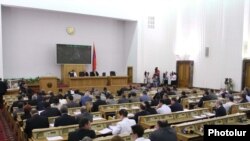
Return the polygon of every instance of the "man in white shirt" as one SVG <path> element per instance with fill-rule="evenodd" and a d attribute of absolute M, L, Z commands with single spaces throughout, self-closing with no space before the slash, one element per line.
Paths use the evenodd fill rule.
<path fill-rule="evenodd" d="M 234 97 L 232 96 L 231 96 L 229 97 L 229 101 L 224 104 L 223 105 L 223 106 L 226 110 L 227 114 L 234 103 L 235 105 L 234 101 Z"/>
<path fill-rule="evenodd" d="M 132 131 L 131 126 L 135 125 L 136 124 L 135 120 L 131 119 L 128 119 L 127 114 L 128 116 L 128 114 L 127 110 L 123 109 L 122 108 L 119 112 L 119 113 L 121 120 L 121 121 L 117 123 L 117 125 L 113 128 L 112 129 L 112 133 L 113 135 L 126 134 L 130 134 Z"/>
<path fill-rule="evenodd" d="M 159 102 L 158 106 L 156 108 L 157 113 L 160 114 L 166 114 L 171 113 L 171 111 L 170 107 L 165 104 L 164 105 L 164 100 L 161 99 Z"/>
<path fill-rule="evenodd" d="M 137 124 L 137 125 L 132 126 L 131 129 L 132 127 L 132 132 L 131 137 L 132 141 L 151 141 L 149 139 L 145 139 L 143 136 L 144 132 L 144 130 L 142 126 Z"/>

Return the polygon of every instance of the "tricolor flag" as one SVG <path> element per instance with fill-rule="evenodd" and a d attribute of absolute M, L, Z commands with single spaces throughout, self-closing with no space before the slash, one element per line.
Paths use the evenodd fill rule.
<path fill-rule="evenodd" d="M 92 71 L 95 71 L 96 69 L 96 55 L 95 48 L 95 44 L 93 44 L 93 52 L 92 65 Z"/>

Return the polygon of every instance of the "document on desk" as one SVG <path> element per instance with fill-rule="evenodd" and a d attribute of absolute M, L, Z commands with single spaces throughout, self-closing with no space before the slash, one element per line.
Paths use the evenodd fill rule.
<path fill-rule="evenodd" d="M 80 111 L 76 111 L 75 110 L 74 115 L 78 115 L 82 113 Z"/>
<path fill-rule="evenodd" d="M 94 121 L 99 120 L 104 120 L 104 118 L 100 117 L 94 117 L 93 119 Z"/>
<path fill-rule="evenodd" d="M 48 141 L 52 141 L 63 140 L 63 137 L 61 136 L 54 136 L 52 137 L 46 137 Z"/>
<path fill-rule="evenodd" d="M 198 119 L 203 118 L 200 116 L 193 116 L 193 118 Z"/>
<path fill-rule="evenodd" d="M 108 128 L 105 128 L 103 129 L 99 131 L 97 131 L 101 134 L 107 134 L 112 132 L 112 130 Z"/>

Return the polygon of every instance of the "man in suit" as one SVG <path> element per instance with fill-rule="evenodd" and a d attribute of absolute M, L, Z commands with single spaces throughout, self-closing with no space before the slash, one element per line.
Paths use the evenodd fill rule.
<path fill-rule="evenodd" d="M 90 71 L 90 76 L 99 76 L 99 73 L 96 71 L 92 71 L 91 73 Z"/>
<path fill-rule="evenodd" d="M 68 112 L 68 108 L 66 106 L 62 106 L 60 110 L 61 112 L 61 116 L 55 119 L 54 126 L 54 127 L 63 126 L 77 124 L 77 122 L 75 118 L 76 117 L 73 117 L 67 114 Z"/>
<path fill-rule="evenodd" d="M 171 100 L 171 104 L 170 108 L 172 112 L 183 111 L 183 106 L 179 103 L 175 97 L 174 96 Z"/>
<path fill-rule="evenodd" d="M 198 104 L 198 107 L 203 107 L 203 102 L 206 101 L 211 100 L 211 98 L 209 96 L 209 92 L 207 91 L 206 90 L 204 95 L 200 100 Z"/>
<path fill-rule="evenodd" d="M 79 123 L 81 119 L 85 118 L 89 120 L 91 122 L 93 122 L 93 115 L 88 112 L 87 111 L 86 107 L 84 106 L 82 106 L 80 110 L 81 110 L 81 114 L 80 114 L 76 116 L 76 119 L 78 122 Z"/>
<path fill-rule="evenodd" d="M 141 104 L 140 105 L 140 111 L 136 113 L 135 114 L 134 118 L 137 124 L 138 122 L 138 120 L 139 116 L 143 116 L 151 114 L 147 111 L 146 112 L 146 108 L 145 105 Z"/>
<path fill-rule="evenodd" d="M 38 115 L 38 111 L 34 109 L 31 110 L 31 116 L 33 116 L 29 119 L 27 119 L 26 123 L 25 130 L 24 130 L 28 137 L 31 138 L 32 136 L 32 130 L 34 129 L 45 128 L 49 128 L 49 124 L 48 119 L 49 118 Z"/>
<path fill-rule="evenodd" d="M 107 103 L 105 101 L 101 100 L 100 96 L 98 94 L 96 97 L 96 101 L 93 103 L 92 112 L 97 112 L 99 109 L 99 105 L 106 105 Z"/>
<path fill-rule="evenodd" d="M 172 129 L 169 124 L 168 125 L 167 121 L 158 121 L 156 125 L 156 130 L 152 132 L 149 136 L 150 141 L 177 141 L 177 137 L 176 132 L 173 127 Z"/>
<path fill-rule="evenodd" d="M 56 108 L 52 108 L 48 102 L 45 102 L 44 104 L 45 110 L 39 114 L 42 116 L 47 117 L 60 116 L 61 115 L 60 111 Z"/>
<path fill-rule="evenodd" d="M 223 103 L 220 101 L 216 101 L 216 108 L 215 113 L 215 117 L 218 117 L 227 115 L 226 110 L 223 106 Z"/>
<path fill-rule="evenodd" d="M 5 82 L 4 83 L 0 77 L 0 109 L 4 108 L 3 107 L 3 96 L 7 91 L 7 84 Z"/>
<path fill-rule="evenodd" d="M 81 119 L 79 123 L 79 129 L 73 132 L 70 132 L 68 135 L 68 141 L 78 141 L 82 139 L 87 136 L 93 139 L 94 138 L 96 137 L 95 131 L 91 130 L 91 124 L 89 120 L 85 118 L 83 119 Z"/>

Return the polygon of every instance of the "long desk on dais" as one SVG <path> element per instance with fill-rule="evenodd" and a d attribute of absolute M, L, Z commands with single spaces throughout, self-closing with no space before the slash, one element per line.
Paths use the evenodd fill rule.
<path fill-rule="evenodd" d="M 111 92 L 115 92 L 119 89 L 123 87 L 129 86 L 128 85 L 128 77 L 126 76 L 92 76 L 88 77 L 75 77 L 69 78 L 69 87 L 73 89 L 88 90 L 92 88 L 94 88 L 102 90 L 104 88 L 102 87 L 107 87 Z"/>

